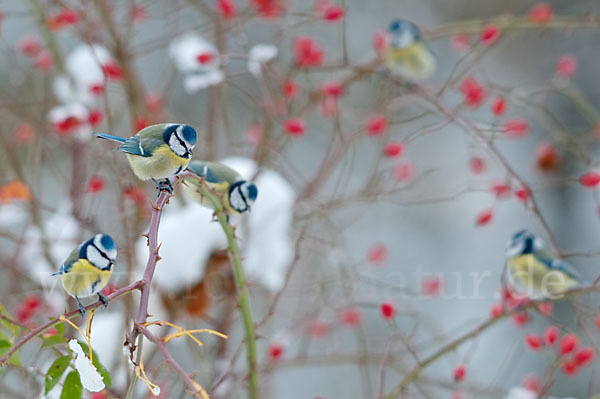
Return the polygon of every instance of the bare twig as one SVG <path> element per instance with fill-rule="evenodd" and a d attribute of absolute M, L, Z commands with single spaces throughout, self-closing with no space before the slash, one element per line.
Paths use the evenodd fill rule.
<path fill-rule="evenodd" d="M 481 333 L 501 320 L 516 313 L 529 309 L 534 308 L 543 303 L 549 301 L 558 301 L 584 294 L 596 292 L 600 291 L 600 286 L 596 286 L 592 285 L 567 291 L 564 295 L 557 298 L 546 298 L 530 302 L 513 310 L 505 311 L 497 317 L 489 319 L 445 345 L 423 360 L 412 370 L 406 374 L 401 383 L 384 398 L 388 399 L 397 398 L 402 394 L 411 382 L 418 378 L 421 372 L 430 365 L 447 353 L 454 350 L 467 341 L 477 336 Z"/>
<path fill-rule="evenodd" d="M 58 318 L 63 317 L 66 319 L 70 319 L 81 314 L 79 310 L 73 310 L 53 319 L 46 323 L 32 330 L 15 344 L 0 360 L 0 366 L 4 366 L 8 359 L 20 348 L 29 341 L 62 321 Z M 143 286 L 143 282 L 141 280 L 130 284 L 115 291 L 106 297 L 109 302 Z M 85 307 L 86 310 L 92 310 L 104 305 L 104 303 L 100 300 Z"/>
<path fill-rule="evenodd" d="M 156 204 L 153 204 L 153 208 L 148 232 L 146 236 L 148 241 L 149 253 L 145 270 L 141 282 L 142 282 L 140 303 L 134 325 L 130 334 L 126 340 L 126 345 L 129 345 L 131 352 L 135 351 L 135 341 L 139 331 L 137 325 L 145 323 L 148 315 L 148 305 L 151 283 L 157 263 L 160 259 L 159 253 L 158 234 L 158 230 L 163 207 L 164 207 L 171 195 L 166 191 L 162 190 L 160 193 Z"/>
<path fill-rule="evenodd" d="M 208 396 L 197 382 L 194 381 L 181 367 L 166 348 L 165 344 L 157 337 L 148 330 L 148 328 L 141 324 L 134 321 L 134 327 L 158 347 L 158 348 L 167 362 L 180 374 L 190 389 L 198 395 L 204 398 L 208 398 Z"/>

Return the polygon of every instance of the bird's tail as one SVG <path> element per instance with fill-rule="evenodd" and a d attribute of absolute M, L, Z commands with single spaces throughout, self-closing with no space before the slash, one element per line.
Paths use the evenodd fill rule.
<path fill-rule="evenodd" d="M 62 270 L 60 270 L 56 272 L 51 274 L 51 276 L 54 276 L 62 274 Z"/>
<path fill-rule="evenodd" d="M 99 138 L 105 139 L 118 142 L 120 143 L 124 143 L 126 140 L 126 138 L 110 135 L 94 132 L 94 135 Z"/>

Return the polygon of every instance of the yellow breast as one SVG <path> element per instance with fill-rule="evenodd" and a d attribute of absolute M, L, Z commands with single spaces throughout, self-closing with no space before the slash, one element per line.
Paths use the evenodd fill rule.
<path fill-rule="evenodd" d="M 174 176 L 179 171 L 183 170 L 189 164 L 190 159 L 181 158 L 172 151 L 168 145 L 164 144 L 157 148 L 150 157 L 146 157 L 129 154 L 126 154 L 127 158 L 132 169 L 136 176 L 141 180 L 158 179 L 162 179 Z"/>
<path fill-rule="evenodd" d="M 514 256 L 508 260 L 507 264 L 512 280 L 521 283 L 526 288 L 528 293 L 541 294 L 545 296 L 551 295 L 563 292 L 579 284 L 577 281 L 564 272 L 548 268 L 545 264 L 541 262 L 532 254 Z"/>
<path fill-rule="evenodd" d="M 392 71 L 411 79 L 424 79 L 430 76 L 435 71 L 435 58 L 423 43 L 418 43 L 405 48 L 396 48 L 390 47 L 385 50 L 383 54 L 387 67 Z"/>
<path fill-rule="evenodd" d="M 101 291 L 107 284 L 112 274 L 112 269 L 104 271 L 97 268 L 85 259 L 80 259 L 71 266 L 69 272 L 61 275 L 61 281 L 64 289 L 72 296 L 81 297 L 85 297 L 93 295 Z"/>

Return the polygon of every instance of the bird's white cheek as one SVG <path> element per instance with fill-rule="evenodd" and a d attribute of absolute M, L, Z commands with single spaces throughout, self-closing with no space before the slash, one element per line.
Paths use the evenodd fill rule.
<path fill-rule="evenodd" d="M 508 248 L 507 247 L 506 256 L 509 257 L 513 257 L 519 255 L 523 250 L 523 246 L 521 245 L 515 245 Z"/>
<path fill-rule="evenodd" d="M 240 194 L 236 188 L 231 194 L 229 200 L 231 207 L 236 210 L 244 209 L 245 208 L 245 204 Z"/>
<path fill-rule="evenodd" d="M 87 260 L 91 263 L 98 268 L 102 269 L 108 267 L 110 263 L 110 261 L 103 256 L 102 255 L 94 246 L 90 245 L 87 248 Z"/>
<path fill-rule="evenodd" d="M 185 147 L 181 145 L 180 141 L 177 138 L 174 134 L 170 136 L 169 143 L 169 147 L 179 156 L 183 156 L 185 155 L 187 151 Z"/>

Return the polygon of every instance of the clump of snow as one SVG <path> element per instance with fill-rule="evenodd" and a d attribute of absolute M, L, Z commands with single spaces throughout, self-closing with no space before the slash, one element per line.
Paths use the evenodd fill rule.
<path fill-rule="evenodd" d="M 290 232 L 295 194 L 288 182 L 275 172 L 270 170 L 263 170 L 254 181 L 259 191 L 257 200 L 249 213 L 231 216 L 230 222 L 238 227 L 236 233 L 242 254 L 244 268 L 249 279 L 256 281 L 272 291 L 278 291 L 284 283 L 286 271 L 293 257 L 293 244 L 290 238 Z M 226 249 L 226 239 L 219 224 L 212 221 L 213 210 L 204 207 L 194 202 L 190 202 L 185 206 L 176 207 L 175 203 L 168 207 L 162 216 L 159 232 L 159 240 L 162 244 L 160 251 L 162 259 L 157 266 L 153 280 L 162 288 L 169 291 L 177 291 L 197 282 L 203 277 L 206 262 L 214 250 Z M 222 162 L 239 172 L 246 179 L 251 179 L 254 175 L 257 167 L 253 160 L 244 158 L 228 158 Z M 136 248 L 139 259 L 147 259 L 148 249 L 145 238 L 140 238 Z"/>
<path fill-rule="evenodd" d="M 63 296 L 67 295 L 62 288 L 60 279 L 55 276 L 50 276 L 51 273 L 57 271 L 60 265 L 80 242 L 79 237 L 79 224 L 70 213 L 68 206 L 64 206 L 43 221 L 42 229 L 34 225 L 29 226 L 24 234 L 24 239 L 29 244 L 24 247 L 21 255 L 23 268 L 35 279 L 39 281 L 44 290 L 44 297 L 47 303 L 57 309 L 64 309 L 64 301 Z M 44 255 L 44 237 L 48 246 L 49 252 L 56 264 L 49 266 Z"/>
<path fill-rule="evenodd" d="M 177 208 L 173 200 L 173 207 L 163 212 L 159 229 L 160 255 L 162 259 L 158 264 L 155 271 L 153 282 L 157 284 L 163 289 L 170 291 L 178 290 L 200 280 L 204 273 L 205 265 L 212 251 L 226 247 L 226 240 L 219 224 L 211 222 L 213 211 L 190 203 L 184 207 Z M 148 248 L 146 244 L 146 239 L 142 237 L 138 242 L 136 247 L 139 260 L 148 258 Z"/>
<path fill-rule="evenodd" d="M 22 203 L 10 203 L 6 204 L 2 204 L 0 207 L 0 228 L 4 228 L 12 226 L 26 222 L 28 218 L 28 214 L 26 210 L 26 206 Z"/>
<path fill-rule="evenodd" d="M 190 95 L 207 87 L 221 83 L 224 79 L 224 74 L 220 69 L 221 59 L 216 47 L 201 36 L 194 33 L 187 33 L 173 39 L 169 45 L 169 55 L 177 70 L 184 75 L 184 88 Z"/>
<path fill-rule="evenodd" d="M 96 368 L 86 356 L 76 339 L 71 339 L 69 342 L 69 348 L 76 354 L 75 363 L 75 369 L 79 372 L 81 383 L 86 390 L 93 392 L 98 392 L 105 388 L 105 385 L 103 381 L 103 377 L 99 374 Z"/>
<path fill-rule="evenodd" d="M 63 132 L 62 134 L 72 134 L 76 137 L 82 139 L 91 137 L 92 128 L 89 122 L 89 110 L 81 103 L 72 103 L 65 105 L 57 106 L 51 109 L 48 114 L 48 121 L 54 126 L 59 126 L 63 124 L 69 124 L 68 131 Z M 55 130 L 61 131 L 60 127 Z"/>
<path fill-rule="evenodd" d="M 238 228 L 236 232 L 239 235 L 244 267 L 250 279 L 256 280 L 272 291 L 278 291 L 284 283 L 286 271 L 292 261 L 294 248 L 290 237 L 290 233 L 293 216 L 293 208 L 296 198 L 293 188 L 284 178 L 274 171 L 265 168 L 254 181 L 259 191 L 257 199 L 249 214 L 232 216 L 232 221 L 239 221 L 247 218 L 247 228 Z M 234 157 L 223 160 L 223 163 L 231 167 L 240 173 L 244 179 L 251 179 L 256 172 L 256 165 L 254 161 L 246 158 Z"/>
<path fill-rule="evenodd" d="M 92 129 L 89 121 L 89 110 L 97 101 L 98 95 L 97 91 L 103 92 L 105 83 L 105 78 L 103 66 L 114 63 L 113 59 L 109 52 L 104 46 L 97 44 L 80 44 L 68 53 L 65 59 L 65 74 L 54 77 L 53 90 L 56 97 L 62 104 L 53 108 L 48 114 L 48 119 L 59 135 L 75 134 L 78 139 L 86 139 L 90 137 Z"/>
<path fill-rule="evenodd" d="M 506 399 L 536 399 L 538 395 L 534 392 L 525 388 L 521 387 L 515 387 L 510 390 Z"/>
<path fill-rule="evenodd" d="M 95 97 L 91 89 L 98 85 L 103 86 L 105 79 L 102 66 L 113 62 L 111 55 L 104 46 L 97 44 L 88 45 L 82 44 L 73 49 L 67 56 L 65 60 L 65 68 L 67 75 L 63 75 L 57 76 L 54 80 L 53 86 L 55 95 L 62 103 L 67 104 L 80 103 L 87 106 L 92 105 L 95 101 Z"/>
<path fill-rule="evenodd" d="M 184 78 L 184 88 L 190 95 L 208 87 L 221 83 L 224 79 L 224 75 L 222 71 L 218 69 L 214 69 L 204 73 L 191 75 Z"/>
<path fill-rule="evenodd" d="M 272 45 L 263 44 L 259 44 L 252 47 L 249 52 L 248 61 L 248 69 L 250 73 L 256 76 L 261 75 L 262 69 L 262 65 L 270 61 L 276 57 L 278 53 L 278 48 Z"/>

